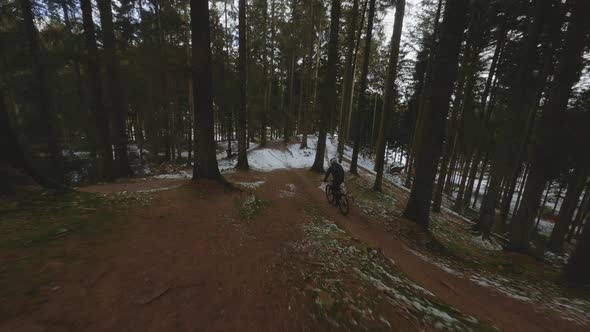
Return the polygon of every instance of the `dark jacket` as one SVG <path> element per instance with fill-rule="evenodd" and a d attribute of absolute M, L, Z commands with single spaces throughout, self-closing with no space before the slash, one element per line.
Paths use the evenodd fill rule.
<path fill-rule="evenodd" d="M 335 163 L 329 167 L 324 178 L 324 182 L 327 181 L 328 177 L 332 174 L 334 181 L 339 183 L 344 182 L 344 170 L 342 166 L 338 163 Z"/>

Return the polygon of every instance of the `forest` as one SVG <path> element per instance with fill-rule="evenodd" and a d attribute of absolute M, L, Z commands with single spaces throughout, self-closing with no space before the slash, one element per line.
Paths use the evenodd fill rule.
<path fill-rule="evenodd" d="M 590 327 L 590 87 L 590 0 L 0 0 L 0 285 L 0 329 L 141 330 L 199 329 L 239 330 L 523 330 L 579 331 Z M 346 211 L 339 214 L 325 200 L 332 202 L 322 178 L 335 164 L 344 166 Z M 193 318 L 190 306 L 209 306 Z M 110 307 L 122 309 L 120 314 L 109 316 Z"/>

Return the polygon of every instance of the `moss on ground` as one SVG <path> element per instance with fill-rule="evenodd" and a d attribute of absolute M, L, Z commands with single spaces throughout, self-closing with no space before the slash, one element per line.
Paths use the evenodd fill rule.
<path fill-rule="evenodd" d="M 241 219 L 249 221 L 254 217 L 261 214 L 264 210 L 266 206 L 270 205 L 270 202 L 259 198 L 253 191 L 249 191 L 245 197 L 239 204 L 239 215 Z"/>

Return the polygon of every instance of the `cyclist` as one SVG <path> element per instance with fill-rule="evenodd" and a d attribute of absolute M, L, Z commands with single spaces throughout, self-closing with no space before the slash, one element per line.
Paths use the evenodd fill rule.
<path fill-rule="evenodd" d="M 327 182 L 329 176 L 332 174 L 332 185 L 334 196 L 338 200 L 340 191 L 340 186 L 344 181 L 344 170 L 342 166 L 338 162 L 336 158 L 332 158 L 330 161 L 330 166 L 326 173 L 323 182 Z"/>

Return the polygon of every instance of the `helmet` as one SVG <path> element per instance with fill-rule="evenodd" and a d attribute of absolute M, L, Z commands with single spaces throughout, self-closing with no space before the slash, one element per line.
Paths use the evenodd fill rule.
<path fill-rule="evenodd" d="M 337 163 L 337 159 L 335 158 L 331 158 L 330 161 L 330 165 L 333 165 Z"/>

